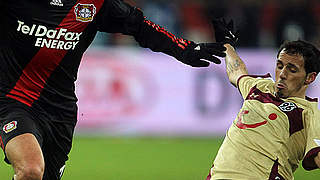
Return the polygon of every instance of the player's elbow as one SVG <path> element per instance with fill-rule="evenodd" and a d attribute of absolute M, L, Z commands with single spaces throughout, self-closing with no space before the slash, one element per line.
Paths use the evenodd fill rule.
<path fill-rule="evenodd" d="M 238 79 L 246 73 L 242 73 L 244 74 L 228 74 L 228 77 L 230 82 L 233 86 L 237 88 Z"/>
<path fill-rule="evenodd" d="M 235 87 L 237 88 L 237 84 L 235 80 L 234 79 L 230 79 L 229 77 L 229 82 Z"/>

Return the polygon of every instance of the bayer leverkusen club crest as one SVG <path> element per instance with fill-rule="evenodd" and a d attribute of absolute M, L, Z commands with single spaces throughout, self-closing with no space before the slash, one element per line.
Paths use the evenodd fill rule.
<path fill-rule="evenodd" d="M 93 20 L 94 16 L 96 13 L 96 6 L 95 8 L 94 4 L 82 4 L 78 3 L 75 7 L 75 13 L 77 22 L 78 21 L 85 22 L 89 22 Z"/>
<path fill-rule="evenodd" d="M 11 122 L 10 122 L 3 126 L 3 131 L 6 133 L 8 133 L 16 129 L 17 127 L 17 121 L 13 121 Z"/>

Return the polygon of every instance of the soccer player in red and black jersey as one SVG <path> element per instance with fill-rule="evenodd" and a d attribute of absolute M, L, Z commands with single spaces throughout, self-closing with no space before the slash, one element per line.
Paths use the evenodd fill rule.
<path fill-rule="evenodd" d="M 320 51 L 313 45 L 307 42 L 299 40 L 295 41 L 285 42 L 279 49 L 276 62 L 275 73 L 275 81 L 271 79 L 269 74 L 265 76 L 250 76 L 244 63 L 237 54 L 234 48 L 238 36 L 234 35 L 233 22 L 227 23 L 222 20 L 213 20 L 217 40 L 225 43 L 227 48 L 225 61 L 227 74 L 231 83 L 238 89 L 244 101 L 241 109 L 227 132 L 225 139 L 218 152 L 209 176 L 208 175 L 207 180 L 223 179 L 258 179 L 281 180 L 290 180 L 294 178 L 293 174 L 302 160 L 303 169 L 310 170 L 320 168 L 320 116 L 317 99 L 313 99 L 306 96 L 306 91 L 310 84 L 314 82 L 320 70 Z"/>
<path fill-rule="evenodd" d="M 209 66 L 210 62 L 221 63 L 216 56 L 225 57 L 225 47 L 218 43 L 197 43 L 177 37 L 158 25 L 146 19 L 140 9 L 131 6 L 120 0 L 32 0 L 28 1 L 22 0 L 1 0 L 0 45 L 0 144 L 5 153 L 6 162 L 11 163 L 14 169 L 14 180 L 57 180 L 61 178 L 71 147 L 73 134 L 77 119 L 77 109 L 74 83 L 82 55 L 94 38 L 97 31 L 112 33 L 120 33 L 133 36 L 140 46 L 170 55 L 185 64 L 195 67 L 204 67 Z"/>

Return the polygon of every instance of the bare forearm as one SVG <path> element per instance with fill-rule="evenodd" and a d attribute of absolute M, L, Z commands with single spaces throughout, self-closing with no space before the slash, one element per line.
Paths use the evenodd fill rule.
<path fill-rule="evenodd" d="M 244 63 L 240 58 L 231 45 L 227 44 L 224 46 L 227 48 L 226 53 L 225 64 L 226 62 L 226 69 L 228 77 L 229 77 L 229 81 L 235 86 L 237 85 L 237 81 L 240 76 L 248 74 L 247 69 Z"/>

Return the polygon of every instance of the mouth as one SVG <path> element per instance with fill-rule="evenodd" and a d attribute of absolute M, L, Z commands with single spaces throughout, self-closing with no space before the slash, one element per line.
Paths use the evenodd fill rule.
<path fill-rule="evenodd" d="M 284 83 L 277 83 L 276 86 L 279 90 L 284 89 L 288 88 L 287 87 Z"/>

